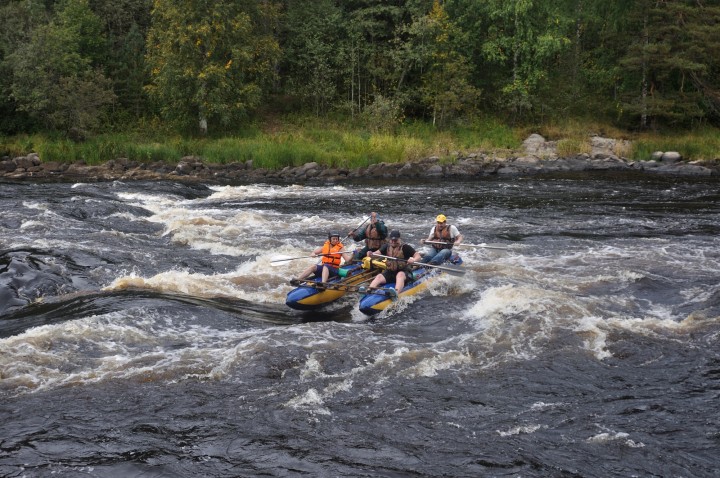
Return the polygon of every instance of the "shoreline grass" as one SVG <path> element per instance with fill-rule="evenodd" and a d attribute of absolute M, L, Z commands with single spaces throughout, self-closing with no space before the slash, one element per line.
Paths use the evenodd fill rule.
<path fill-rule="evenodd" d="M 253 162 L 254 167 L 276 170 L 315 161 L 324 166 L 354 168 L 382 162 L 393 163 L 410 161 L 435 156 L 446 162 L 454 161 L 459 155 L 475 152 L 510 154 L 521 149 L 522 140 L 533 132 L 538 132 L 548 139 L 557 141 L 559 155 L 570 155 L 589 151 L 589 137 L 594 134 L 632 141 L 632 149 L 626 153 L 631 160 L 649 160 L 653 151 L 679 151 L 686 160 L 720 160 L 720 131 L 710 127 L 671 134 L 651 133 L 635 134 L 624 132 L 610 126 L 577 120 L 570 120 L 562 124 L 548 124 L 535 127 L 511 127 L 493 119 L 484 119 L 448 130 L 439 130 L 424 122 L 407 122 L 392 132 L 376 132 L 338 120 L 290 117 L 246 129 L 235 136 L 195 138 L 153 131 L 110 133 L 95 136 L 82 143 L 76 143 L 64 138 L 41 134 L 0 137 L 0 156 L 21 156 L 36 151 L 43 161 L 73 162 L 83 161 L 94 166 L 113 159 L 124 158 L 139 162 L 176 162 L 186 156 L 198 157 L 209 163 Z"/>

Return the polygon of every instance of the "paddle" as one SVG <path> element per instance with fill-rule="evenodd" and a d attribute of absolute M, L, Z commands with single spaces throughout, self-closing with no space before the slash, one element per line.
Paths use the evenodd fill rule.
<path fill-rule="evenodd" d="M 485 244 L 471 244 L 461 243 L 459 244 L 454 244 L 455 247 L 477 247 L 491 249 L 506 250 L 510 249 L 507 247 L 489 246 Z M 452 244 L 448 242 L 438 241 L 425 240 L 422 244 L 432 244 L 447 245 Z"/>
<path fill-rule="evenodd" d="M 446 266 L 435 265 L 423 263 L 416 262 L 412 264 L 421 267 L 425 267 L 434 268 L 445 271 L 452 275 L 463 276 L 467 271 L 458 268 Z M 408 262 L 407 260 L 378 254 L 373 254 L 372 257 L 379 257 L 402 262 Z"/>
<path fill-rule="evenodd" d="M 323 256 L 335 255 L 337 254 L 354 253 L 354 251 L 339 251 L 341 252 L 336 252 L 311 256 L 290 257 L 288 256 L 277 256 L 270 261 L 271 266 L 276 266 L 283 265 L 279 263 L 290 261 L 309 258 Z M 355 231 L 366 223 L 370 218 L 370 216 L 368 216 L 340 242 L 344 241 L 352 235 Z"/>
<path fill-rule="evenodd" d="M 328 256 L 340 254 L 352 253 L 354 251 L 339 251 L 335 252 L 323 254 L 319 254 L 311 256 L 290 257 L 286 256 L 277 256 L 270 261 L 271 266 L 281 265 L 280 262 L 292 261 L 293 260 L 313 258 L 323 256 Z"/>

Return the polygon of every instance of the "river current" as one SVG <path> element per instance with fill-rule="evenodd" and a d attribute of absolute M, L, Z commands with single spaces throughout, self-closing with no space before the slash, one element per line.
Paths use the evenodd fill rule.
<path fill-rule="evenodd" d="M 219 186 L 150 182 L 0 184 L 0 477 L 147 477 L 410 477 L 414 476 L 501 477 L 711 477 L 720 474 L 720 195 L 717 180 L 595 174 L 591 176 L 497 178 L 472 181 L 325 185 L 254 184 Z M 377 211 L 391 229 L 399 229 L 408 243 L 418 246 L 440 212 L 464 234 L 466 243 L 495 247 L 457 247 L 464 260 L 465 276 L 441 276 L 422 294 L 405 299 L 370 319 L 357 310 L 358 295 L 351 295 L 318 312 L 298 312 L 284 306 L 290 280 L 315 261 L 306 257 L 333 230 L 345 235 L 373 211 Z M 276 266 L 270 260 L 279 255 L 302 258 Z"/>

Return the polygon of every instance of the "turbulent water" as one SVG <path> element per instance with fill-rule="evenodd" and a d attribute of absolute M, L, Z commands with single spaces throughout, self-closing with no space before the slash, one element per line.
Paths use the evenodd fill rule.
<path fill-rule="evenodd" d="M 720 470 L 720 195 L 717 180 L 614 176 L 489 179 L 467 182 L 316 186 L 257 184 L 219 187 L 170 183 L 0 184 L 0 476 L 190 477 L 199 476 L 339 476 L 586 477 L 629 476 L 711 477 Z M 378 316 L 368 318 L 357 310 L 357 295 L 348 296 L 324 311 L 300 313 L 284 305 L 290 279 L 314 262 L 309 257 L 272 265 L 274 256 L 306 257 L 330 231 L 349 232 L 374 210 L 412 245 L 426 236 L 438 212 L 447 215 L 469 242 L 503 248 L 459 247 L 467 274 L 437 278 L 425 293 L 402 300 Z"/>

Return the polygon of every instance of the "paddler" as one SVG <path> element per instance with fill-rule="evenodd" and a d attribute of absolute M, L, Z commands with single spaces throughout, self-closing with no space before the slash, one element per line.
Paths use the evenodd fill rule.
<path fill-rule="evenodd" d="M 387 269 L 376 276 L 369 287 L 379 287 L 387 283 L 395 282 L 395 293 L 402 291 L 404 287 L 407 275 L 412 264 L 420 260 L 421 256 L 411 245 L 402 242 L 400 232 L 394 229 L 389 236 L 390 243 L 381 246 L 379 250 L 370 253 L 370 256 L 377 255 L 382 255 L 396 258 L 400 260 L 387 259 Z"/>
<path fill-rule="evenodd" d="M 454 245 L 459 245 L 464 238 L 455 225 L 448 225 L 445 214 L 439 214 L 436 218 L 436 223 L 432 228 L 427 239 L 422 239 L 421 243 L 428 243 L 432 246 L 432 250 L 423 256 L 421 262 L 435 265 L 439 265 L 448 260 L 452 253 L 452 249 Z"/>
<path fill-rule="evenodd" d="M 371 212 L 369 225 L 359 231 L 357 229 L 349 232 L 347 236 L 351 236 L 355 242 L 359 242 L 365 239 L 365 246 L 355 253 L 354 260 L 360 260 L 367 256 L 369 252 L 377 251 L 382 245 L 387 243 L 387 236 L 388 232 L 387 227 L 376 212 Z"/>
<path fill-rule="evenodd" d="M 311 257 L 321 257 L 321 263 L 310 266 L 298 277 L 298 280 L 304 280 L 314 273 L 316 277 L 321 277 L 321 282 L 327 282 L 329 278 L 338 275 L 338 270 L 343 259 L 348 263 L 352 258 L 352 252 L 343 252 L 344 246 L 340 239 L 340 234 L 335 232 L 328 233 L 328 239 L 324 244 L 313 251 Z"/>

